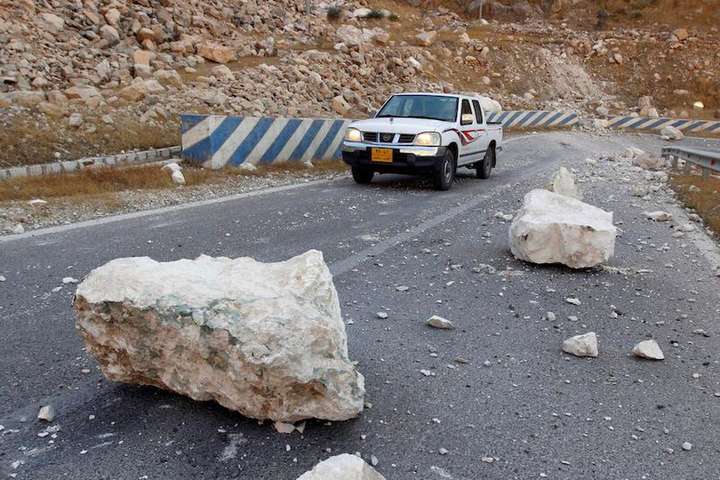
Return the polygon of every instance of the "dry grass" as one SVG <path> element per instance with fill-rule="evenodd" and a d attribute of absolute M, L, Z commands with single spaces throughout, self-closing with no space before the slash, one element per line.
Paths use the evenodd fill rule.
<path fill-rule="evenodd" d="M 27 200 L 38 198 L 45 199 L 63 197 L 86 197 L 91 198 L 128 190 L 151 190 L 177 188 L 170 178 L 169 172 L 161 169 L 159 165 L 146 165 L 134 167 L 121 167 L 117 168 L 107 167 L 89 168 L 76 173 L 20 178 L 0 181 L 0 201 Z M 259 167 L 256 171 L 251 172 L 230 167 L 219 170 L 211 170 L 186 166 L 183 170 L 187 187 L 226 181 L 229 176 L 257 176 L 310 173 L 320 174 L 346 171 L 347 167 L 341 161 L 318 161 L 311 170 L 298 162 L 291 162 Z"/>
<path fill-rule="evenodd" d="M 152 148 L 161 148 L 180 144 L 180 127 L 177 118 L 168 119 L 160 125 L 150 125 L 140 122 L 138 118 L 123 114 L 113 114 L 114 124 L 106 124 L 97 117 L 86 113 L 83 126 L 77 129 L 68 126 L 67 119 L 63 117 L 57 118 L 36 113 L 31 113 L 26 115 L 13 115 L 0 120 L 0 144 L 4 147 L 0 152 L 0 168 L 45 163 L 56 161 L 55 152 L 59 152 L 63 160 L 80 158 L 97 155 L 101 153 L 113 154 L 136 149 L 145 150 Z M 95 131 L 87 130 L 90 125 L 95 127 Z"/>
<path fill-rule="evenodd" d="M 714 177 L 705 178 L 698 175 L 673 175 L 671 178 L 671 185 L 685 204 L 696 211 L 713 231 L 720 234 L 720 178 Z M 696 186 L 699 190 L 693 188 L 691 192 L 691 186 Z"/>

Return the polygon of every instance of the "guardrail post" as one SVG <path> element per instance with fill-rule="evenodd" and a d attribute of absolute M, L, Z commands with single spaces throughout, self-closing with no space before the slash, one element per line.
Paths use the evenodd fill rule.
<path fill-rule="evenodd" d="M 708 178 L 710 175 L 710 169 L 706 167 L 702 167 L 702 174 L 703 178 Z"/>
<path fill-rule="evenodd" d="M 672 168 L 673 170 L 677 170 L 678 166 L 678 157 L 675 155 L 670 155 L 670 157 Z"/>
<path fill-rule="evenodd" d="M 686 159 L 684 159 L 684 164 L 683 173 L 686 175 L 690 173 L 691 166 L 691 162 Z"/>

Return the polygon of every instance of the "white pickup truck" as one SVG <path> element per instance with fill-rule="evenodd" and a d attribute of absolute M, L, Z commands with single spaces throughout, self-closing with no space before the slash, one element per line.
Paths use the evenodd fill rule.
<path fill-rule="evenodd" d="M 430 174 L 437 189 L 448 190 L 452 185 L 457 167 L 463 166 L 476 169 L 477 178 L 489 178 L 492 169 L 496 164 L 496 154 L 501 150 L 502 128 L 500 123 L 488 122 L 479 97 L 451 94 L 417 93 L 394 94 L 372 118 L 351 123 L 345 133 L 342 149 L 343 160 L 351 166 L 353 177 L 357 183 L 368 184 L 376 173 Z"/>

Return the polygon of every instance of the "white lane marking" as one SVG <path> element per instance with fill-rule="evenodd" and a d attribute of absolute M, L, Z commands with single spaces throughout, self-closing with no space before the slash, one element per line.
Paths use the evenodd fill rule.
<path fill-rule="evenodd" d="M 4 243 L 69 231 L 77 229 L 118 222 L 155 215 L 174 212 L 201 207 L 268 194 L 293 190 L 305 187 L 330 183 L 336 179 L 323 179 L 297 184 L 293 184 L 259 190 L 217 198 L 148 210 L 127 213 L 65 225 L 49 227 L 30 231 L 20 234 L 0 236 L 0 243 Z"/>
<path fill-rule="evenodd" d="M 444 222 L 464 213 L 490 198 L 491 194 L 497 194 L 511 188 L 513 184 L 499 185 L 490 193 L 479 196 L 461 206 L 453 208 L 422 223 L 411 229 L 405 231 L 378 243 L 372 247 L 367 248 L 342 260 L 334 262 L 330 266 L 330 271 L 334 276 L 338 276 L 348 272 L 360 265 L 372 257 L 379 255 L 400 244 L 418 236 L 424 232 L 443 223 Z"/>

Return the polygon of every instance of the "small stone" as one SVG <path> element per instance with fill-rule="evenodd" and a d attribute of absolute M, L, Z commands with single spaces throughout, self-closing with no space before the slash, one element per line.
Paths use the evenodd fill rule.
<path fill-rule="evenodd" d="M 440 448 L 438 451 L 440 455 L 446 455 L 450 452 L 448 450 L 444 448 Z"/>
<path fill-rule="evenodd" d="M 273 425 L 276 431 L 280 433 L 287 434 L 289 434 L 295 431 L 295 427 L 294 424 L 277 421 Z"/>
<path fill-rule="evenodd" d="M 21 234 L 25 232 L 25 229 L 22 224 L 16 224 L 11 230 L 12 233 L 17 234 Z"/>
<path fill-rule="evenodd" d="M 75 284 L 79 283 L 79 280 L 72 277 L 65 277 L 62 279 L 62 283 L 65 284 Z"/>
<path fill-rule="evenodd" d="M 380 311 L 376 313 L 376 317 L 380 319 L 386 319 L 388 318 L 388 314 L 385 312 Z"/>
<path fill-rule="evenodd" d="M 434 328 L 441 329 L 453 329 L 455 328 L 452 322 L 444 318 L 437 315 L 433 315 L 433 316 L 429 318 L 426 322 L 426 324 Z"/>
<path fill-rule="evenodd" d="M 374 468 L 366 463 L 358 456 L 345 453 L 340 455 L 329 458 L 316 465 L 312 470 L 307 472 L 300 476 L 297 480 L 386 480 Z M 377 457 L 371 456 L 371 464 L 373 460 L 378 463 Z"/>
<path fill-rule="evenodd" d="M 636 357 L 654 360 L 664 360 L 664 354 L 655 340 L 649 339 L 638 343 L 632 350 L 632 352 Z"/>
<path fill-rule="evenodd" d="M 581 301 L 577 298 L 571 297 L 565 299 L 567 303 L 572 304 L 577 306 L 581 305 Z"/>
<path fill-rule="evenodd" d="M 664 222 L 672 220 L 673 216 L 669 213 L 664 211 L 647 211 L 642 214 L 649 219 L 658 222 Z"/>
<path fill-rule="evenodd" d="M 40 420 L 48 422 L 52 422 L 56 415 L 55 408 L 51 405 L 47 405 L 41 407 L 38 413 L 37 418 Z"/>
<path fill-rule="evenodd" d="M 545 315 L 545 319 L 552 322 L 556 321 L 556 314 L 553 312 L 551 311 L 547 311 Z"/>
<path fill-rule="evenodd" d="M 588 332 L 588 333 L 571 337 L 563 341 L 562 350 L 567 353 L 580 357 L 598 357 L 598 350 L 597 337 L 595 332 Z"/>
<path fill-rule="evenodd" d="M 689 442 L 685 442 L 682 444 L 682 448 L 684 451 L 688 451 L 692 450 L 693 446 L 693 444 Z"/>
<path fill-rule="evenodd" d="M 2 275 L 0 275 L 0 282 L 4 282 L 6 281 L 6 277 Z"/>

